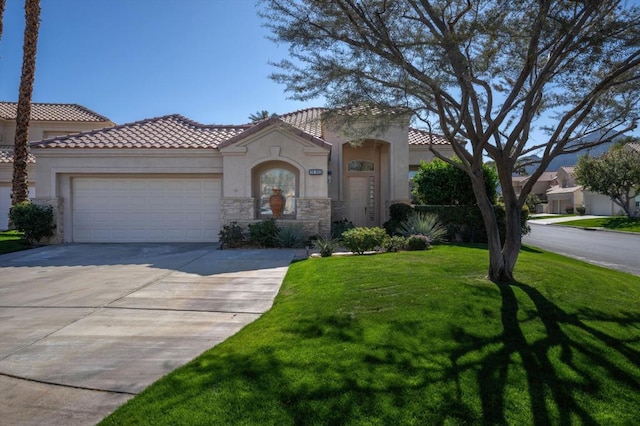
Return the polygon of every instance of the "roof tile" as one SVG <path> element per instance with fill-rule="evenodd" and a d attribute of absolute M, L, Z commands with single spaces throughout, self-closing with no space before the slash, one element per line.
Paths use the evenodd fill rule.
<path fill-rule="evenodd" d="M 7 163 L 13 163 L 13 155 L 14 147 L 11 145 L 0 145 L 0 164 Z M 35 157 L 29 152 L 28 161 L 29 164 L 34 164 L 36 161 Z"/>
<path fill-rule="evenodd" d="M 188 119 L 178 114 L 163 116 L 107 128 L 51 138 L 31 143 L 31 147 L 40 148 L 214 148 L 229 140 L 235 141 L 240 134 L 247 130 L 281 121 L 288 124 L 306 134 L 316 142 L 324 145 L 322 126 L 322 116 L 328 110 L 324 108 L 309 108 L 282 115 L 262 122 L 242 125 L 204 125 Z M 427 145 L 431 143 L 438 145 L 447 145 L 450 143 L 441 135 L 432 135 L 427 131 L 410 128 L 409 133 L 409 145 Z"/>
<path fill-rule="evenodd" d="M 56 137 L 32 143 L 31 147 L 44 148 L 168 148 L 208 148 L 215 147 L 220 143 L 246 130 L 250 125 L 234 126 L 202 125 L 177 114 L 148 119 L 103 129 Z"/>
<path fill-rule="evenodd" d="M 35 103 L 31 104 L 31 120 L 40 121 L 65 121 L 88 122 L 111 122 L 111 120 L 80 105 L 74 104 Z M 0 118 L 8 120 L 15 120 L 17 112 L 17 102 L 6 102 L 2 101 L 0 104 Z"/>

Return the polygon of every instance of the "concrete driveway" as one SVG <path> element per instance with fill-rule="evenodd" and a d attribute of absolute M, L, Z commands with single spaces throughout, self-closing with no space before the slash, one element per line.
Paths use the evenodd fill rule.
<path fill-rule="evenodd" d="M 294 255 L 295 250 L 219 250 L 212 244 L 73 244 L 47 247 L 0 256 L 0 423 L 18 425 L 24 424 L 75 425 L 94 424 L 155 381 L 238 331 L 270 308 Z"/>

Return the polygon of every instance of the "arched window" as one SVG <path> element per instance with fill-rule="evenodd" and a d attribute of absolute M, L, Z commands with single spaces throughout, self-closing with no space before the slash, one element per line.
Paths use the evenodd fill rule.
<path fill-rule="evenodd" d="M 374 171 L 374 162 L 367 160 L 353 160 L 348 162 L 347 169 L 348 172 L 365 172 Z"/>
<path fill-rule="evenodd" d="M 296 211 L 297 183 L 298 179 L 296 170 L 287 164 L 277 163 L 272 163 L 261 166 L 254 171 L 254 183 L 257 187 L 256 195 L 259 199 L 259 215 L 263 217 L 270 217 L 274 216 L 270 203 L 271 196 L 278 192 L 284 199 L 284 204 L 282 210 L 282 217 L 295 217 Z"/>

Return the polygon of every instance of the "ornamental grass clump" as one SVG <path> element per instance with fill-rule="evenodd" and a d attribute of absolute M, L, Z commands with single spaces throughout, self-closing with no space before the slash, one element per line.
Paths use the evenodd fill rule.
<path fill-rule="evenodd" d="M 312 243 L 314 248 L 318 250 L 321 257 L 330 257 L 336 250 L 338 246 L 339 240 L 332 238 L 324 238 L 319 235 Z"/>
<path fill-rule="evenodd" d="M 421 235 L 427 237 L 430 244 L 445 241 L 447 234 L 447 229 L 440 221 L 438 216 L 434 214 L 417 213 L 417 214 L 411 216 L 401 223 L 397 230 L 398 233 L 408 238 L 413 235 Z"/>
<path fill-rule="evenodd" d="M 300 248 L 305 247 L 305 243 L 307 239 L 302 225 L 301 223 L 294 223 L 285 225 L 279 228 L 278 233 L 276 237 L 276 243 L 278 247 L 287 248 Z"/>

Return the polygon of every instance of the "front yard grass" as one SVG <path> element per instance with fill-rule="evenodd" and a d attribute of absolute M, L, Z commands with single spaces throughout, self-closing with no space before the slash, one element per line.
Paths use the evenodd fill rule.
<path fill-rule="evenodd" d="M 27 249 L 32 248 L 24 238 L 23 234 L 17 231 L 0 231 L 0 254 L 3 254 Z"/>
<path fill-rule="evenodd" d="M 607 217 L 588 219 L 574 220 L 576 221 L 561 222 L 557 223 L 558 225 L 575 227 L 596 228 L 602 228 L 614 230 L 640 233 L 640 218 L 630 218 L 622 216 L 618 216 L 614 217 Z"/>
<path fill-rule="evenodd" d="M 516 269 L 517 282 L 500 286 L 485 280 L 488 254 L 483 247 L 437 246 L 429 251 L 310 259 L 292 264 L 271 310 L 231 338 L 155 383 L 103 421 L 107 425 L 136 424 L 232 424 L 255 425 L 332 424 L 370 425 L 483 424 L 636 424 L 640 399 L 640 278 L 524 247 Z"/>

